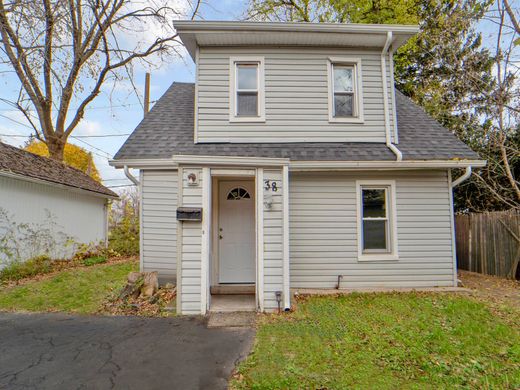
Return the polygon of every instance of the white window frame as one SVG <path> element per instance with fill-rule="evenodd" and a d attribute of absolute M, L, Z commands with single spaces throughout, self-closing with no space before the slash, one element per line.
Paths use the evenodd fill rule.
<path fill-rule="evenodd" d="M 362 82 L 362 69 L 361 58 L 341 57 L 330 57 L 327 64 L 328 84 L 328 100 L 329 122 L 336 123 L 364 123 L 363 93 Z M 334 65 L 343 66 L 353 66 L 353 84 L 354 92 L 353 96 L 354 114 L 352 117 L 334 117 L 334 78 L 333 69 Z"/>
<path fill-rule="evenodd" d="M 247 56 L 245 57 L 230 57 L 230 61 L 229 68 L 230 72 L 229 97 L 229 122 L 265 122 L 265 76 L 264 57 L 251 57 Z M 237 79 L 237 65 L 246 65 L 248 64 L 258 64 L 258 70 L 257 74 L 258 78 L 258 116 L 253 116 L 249 117 L 243 116 L 237 116 L 237 98 L 236 98 L 238 90 Z"/>
<path fill-rule="evenodd" d="M 396 204 L 396 185 L 395 180 L 356 180 L 357 214 L 357 230 L 358 252 L 358 261 L 379 261 L 398 260 L 398 246 Z M 373 251 L 367 252 L 363 251 L 363 215 L 362 192 L 364 188 L 373 189 L 386 189 L 386 207 L 388 223 L 388 239 L 389 251 L 381 252 Z"/>

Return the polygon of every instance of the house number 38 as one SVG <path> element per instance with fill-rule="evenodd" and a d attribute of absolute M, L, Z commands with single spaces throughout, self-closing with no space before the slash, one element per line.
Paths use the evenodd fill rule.
<path fill-rule="evenodd" d="M 278 190 L 277 184 L 275 181 L 265 180 L 264 183 L 264 187 L 266 191 L 268 191 L 277 192 Z"/>

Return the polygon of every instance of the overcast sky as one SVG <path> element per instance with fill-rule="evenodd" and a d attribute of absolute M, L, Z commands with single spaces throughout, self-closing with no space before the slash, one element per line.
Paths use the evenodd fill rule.
<path fill-rule="evenodd" d="M 108 161 L 117 151 L 143 117 L 142 98 L 144 83 L 144 70 L 137 67 L 134 79 L 134 84 L 141 97 L 137 97 L 131 83 L 127 82 L 118 85 L 111 103 L 106 93 L 95 100 L 88 109 L 85 117 L 76 130 L 72 135 L 83 137 L 78 139 L 69 139 L 69 141 L 85 148 L 93 153 L 96 164 L 106 185 L 121 190 L 121 186 L 130 184 L 121 171 L 108 166 Z M 159 98 L 174 81 L 187 82 L 194 82 L 194 63 L 187 54 L 184 59 L 165 64 L 160 69 L 152 71 L 151 82 L 151 98 L 152 102 Z M 26 125 L 22 115 L 4 103 L 0 102 L 0 140 L 16 146 L 23 146 L 32 130 Z M 206 0 L 206 4 L 202 5 L 200 17 L 206 20 L 235 20 L 243 18 L 246 10 L 247 0 Z M 4 75 L 0 79 L 0 85 L 3 97 L 14 95 L 19 87 Z M 482 22 L 479 28 L 483 33 L 485 42 L 490 43 L 490 31 L 494 30 L 491 23 Z M 95 137 L 102 135 L 118 135 L 113 137 Z"/>

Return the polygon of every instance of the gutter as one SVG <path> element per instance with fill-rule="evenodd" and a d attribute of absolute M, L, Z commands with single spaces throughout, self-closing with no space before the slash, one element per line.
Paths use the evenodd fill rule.
<path fill-rule="evenodd" d="M 124 172 L 126 177 L 133 183 L 137 186 L 141 185 L 140 184 L 139 180 L 132 175 L 129 170 L 128 165 L 124 165 Z"/>
<path fill-rule="evenodd" d="M 472 171 L 472 167 L 471 165 L 466 167 L 464 174 L 454 181 L 452 183 L 452 188 L 454 188 L 461 184 L 462 182 L 466 180 L 471 176 Z"/>
<path fill-rule="evenodd" d="M 392 31 L 388 31 L 386 40 L 385 45 L 381 53 L 381 69 L 382 73 L 383 93 L 384 115 L 385 131 L 386 145 L 396 156 L 396 161 L 402 161 L 402 153 L 396 146 L 392 144 L 391 140 L 390 127 L 390 118 L 388 98 L 387 72 L 386 67 L 386 55 L 388 54 L 390 46 L 393 40 L 393 36 Z"/>

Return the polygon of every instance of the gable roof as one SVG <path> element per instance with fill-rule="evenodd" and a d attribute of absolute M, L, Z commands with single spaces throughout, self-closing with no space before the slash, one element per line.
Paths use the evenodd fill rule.
<path fill-rule="evenodd" d="M 227 156 L 279 158 L 288 158 L 295 161 L 395 161 L 395 156 L 384 143 L 362 143 L 354 142 L 332 143 L 194 143 L 194 83 L 173 83 L 133 132 L 115 156 L 113 160 L 149 159 L 170 158 L 174 155 Z M 403 154 L 403 160 L 477 160 L 481 158 L 454 135 L 429 116 L 418 106 L 400 92 L 396 91 L 399 140 L 398 148 Z"/>
<path fill-rule="evenodd" d="M 0 175 L 4 173 L 18 175 L 40 180 L 55 184 L 62 185 L 88 191 L 112 198 L 118 198 L 117 194 L 96 181 L 86 174 L 79 170 L 52 159 L 40 156 L 10 145 L 0 142 Z"/>

